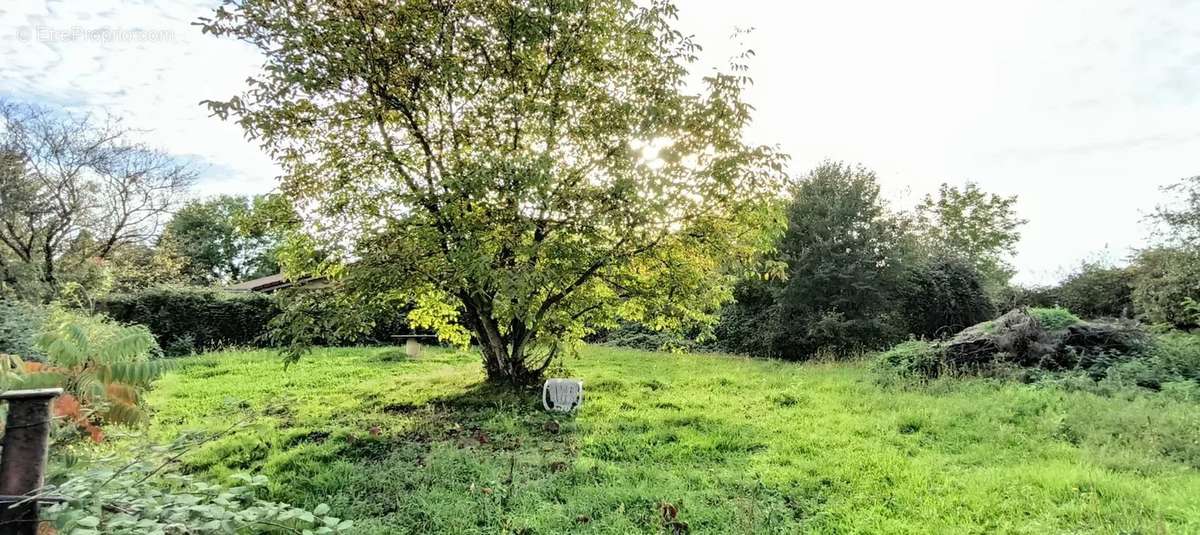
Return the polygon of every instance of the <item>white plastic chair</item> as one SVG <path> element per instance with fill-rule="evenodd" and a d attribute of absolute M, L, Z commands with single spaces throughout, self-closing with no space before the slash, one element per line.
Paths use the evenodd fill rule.
<path fill-rule="evenodd" d="M 583 381 L 575 379 L 548 379 L 543 386 L 543 406 L 547 411 L 568 412 L 575 410 L 583 403 Z"/>

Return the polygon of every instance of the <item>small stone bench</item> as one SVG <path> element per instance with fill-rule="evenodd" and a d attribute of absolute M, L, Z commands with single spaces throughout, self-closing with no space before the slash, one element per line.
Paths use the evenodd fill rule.
<path fill-rule="evenodd" d="M 437 339 L 436 335 L 429 335 L 412 334 L 408 335 L 393 335 L 392 338 L 405 340 L 405 351 L 406 355 L 412 358 L 420 357 L 422 353 L 423 347 L 419 340 L 423 338 L 430 338 Z"/>

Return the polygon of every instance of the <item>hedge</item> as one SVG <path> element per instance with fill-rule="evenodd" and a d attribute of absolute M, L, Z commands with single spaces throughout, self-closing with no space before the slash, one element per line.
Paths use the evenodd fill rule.
<path fill-rule="evenodd" d="M 44 354 L 35 346 L 34 341 L 48 313 L 46 307 L 27 303 L 11 298 L 0 296 L 0 354 L 12 354 L 27 360 L 44 361 Z"/>
<path fill-rule="evenodd" d="M 232 292 L 210 289 L 172 288 L 155 288 L 132 294 L 117 294 L 106 297 L 98 303 L 98 310 L 121 322 L 143 324 L 149 328 L 167 355 L 181 355 L 235 346 L 264 346 L 269 343 L 264 335 L 268 329 L 268 322 L 280 312 L 274 299 L 267 294 Z"/>

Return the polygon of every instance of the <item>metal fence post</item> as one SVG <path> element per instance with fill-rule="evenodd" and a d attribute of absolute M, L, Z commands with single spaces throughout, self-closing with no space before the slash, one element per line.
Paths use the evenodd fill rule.
<path fill-rule="evenodd" d="M 51 421 L 50 402 L 63 392 L 61 388 L 21 390 L 0 393 L 0 400 L 9 402 L 3 440 L 3 449 L 0 453 L 0 534 L 32 535 L 37 532 L 39 518 L 37 500 L 24 500 L 38 494 L 43 487 Z"/>

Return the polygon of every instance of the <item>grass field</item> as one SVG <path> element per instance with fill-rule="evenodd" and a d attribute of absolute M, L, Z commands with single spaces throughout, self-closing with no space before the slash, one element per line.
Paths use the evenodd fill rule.
<path fill-rule="evenodd" d="M 221 477 L 237 471 L 261 472 L 272 479 L 271 497 L 310 507 L 326 501 L 337 516 L 353 519 L 362 533 L 749 533 L 1200 533 L 1200 407 L 1155 396 L 1104 397 L 1052 388 L 974 380 L 949 380 L 917 388 L 878 387 L 865 364 L 795 364 L 706 355 L 685 356 L 593 347 L 565 364 L 573 376 L 585 379 L 586 401 L 578 415 L 556 419 L 541 410 L 537 394 L 497 390 L 481 385 L 481 368 L 474 355 L 439 350 L 409 361 L 396 349 L 321 349 L 286 371 L 271 352 L 225 353 L 191 358 L 181 370 L 162 379 L 148 398 L 155 412 L 151 433 L 162 440 L 189 429 L 220 431 L 241 420 L 250 423 L 184 457 L 189 469 Z"/>

